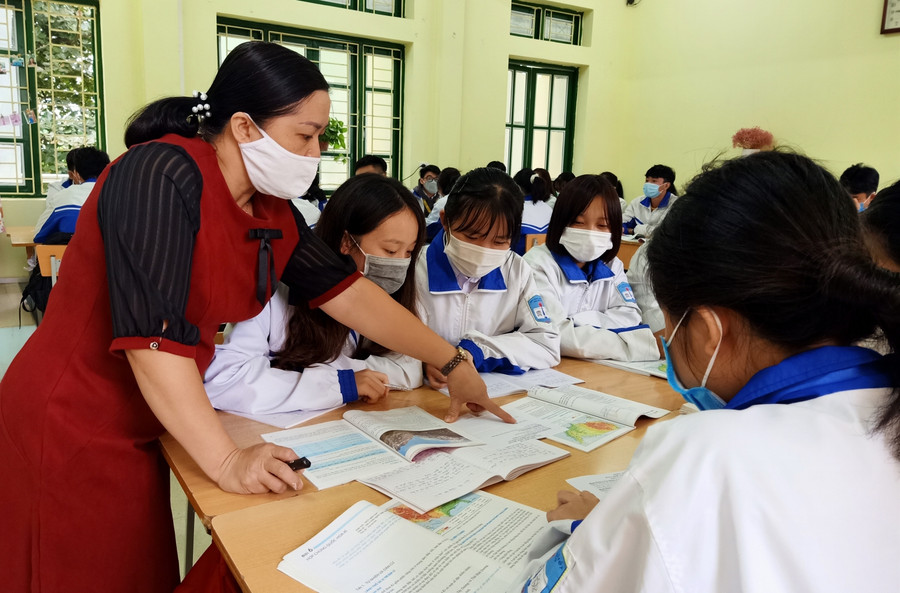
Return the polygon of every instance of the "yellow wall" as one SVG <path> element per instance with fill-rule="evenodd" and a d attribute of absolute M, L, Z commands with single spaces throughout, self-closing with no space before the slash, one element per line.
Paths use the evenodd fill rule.
<path fill-rule="evenodd" d="M 679 186 L 697 172 L 703 162 L 722 152 L 731 155 L 730 136 L 740 127 L 759 125 L 773 132 L 780 142 L 800 148 L 838 174 L 848 165 L 862 160 L 881 170 L 884 181 L 900 177 L 900 107 L 900 35 L 879 35 L 882 1 L 760 0 L 750 3 L 727 0 L 645 0 L 631 8 L 622 0 L 545 2 L 584 11 L 584 45 L 576 47 L 509 36 L 509 0 L 407 0 L 406 19 L 364 14 L 295 0 L 100 0 L 107 145 L 112 158 L 123 152 L 122 131 L 129 115 L 154 98 L 208 88 L 217 64 L 216 15 L 289 25 L 399 43 L 406 47 L 403 167 L 406 176 L 424 161 L 465 169 L 503 158 L 507 63 L 512 58 L 579 67 L 573 170 L 577 173 L 611 170 L 620 175 L 629 198 L 639 194 L 645 169 L 659 161 L 676 169 Z M 31 224 L 40 210 L 39 201 L 4 200 L 8 224 Z M 21 276 L 22 250 L 16 250 L 0 242 L 0 277 Z"/>

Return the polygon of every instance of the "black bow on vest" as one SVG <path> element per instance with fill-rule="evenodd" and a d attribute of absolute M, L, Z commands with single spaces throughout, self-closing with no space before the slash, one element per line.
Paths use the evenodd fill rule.
<path fill-rule="evenodd" d="M 258 262 L 257 298 L 261 305 L 265 305 L 270 295 L 266 291 L 267 280 L 266 273 L 267 262 L 268 263 L 269 273 L 268 278 L 271 288 L 271 294 L 275 292 L 277 279 L 276 278 L 274 256 L 270 239 L 280 239 L 283 237 L 281 229 L 256 228 L 249 231 L 250 239 L 259 239 Z"/>

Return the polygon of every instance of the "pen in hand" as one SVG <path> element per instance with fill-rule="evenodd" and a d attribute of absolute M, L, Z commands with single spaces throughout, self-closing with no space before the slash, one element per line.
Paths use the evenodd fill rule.
<path fill-rule="evenodd" d="M 311 467 L 311 462 L 305 457 L 301 457 L 295 460 L 287 462 L 288 466 L 293 470 L 296 471 L 304 469 Z"/>

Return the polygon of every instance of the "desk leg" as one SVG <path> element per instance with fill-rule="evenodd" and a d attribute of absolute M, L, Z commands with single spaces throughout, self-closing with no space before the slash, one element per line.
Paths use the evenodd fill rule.
<path fill-rule="evenodd" d="M 187 504 L 186 523 L 186 538 L 185 547 L 184 570 L 185 576 L 189 572 L 193 565 L 194 528 L 195 520 L 195 512 L 188 500 Z"/>
<path fill-rule="evenodd" d="M 35 248 L 32 244 L 32 246 L 27 246 L 25 247 L 26 253 L 26 258 L 29 259 L 35 254 Z"/>

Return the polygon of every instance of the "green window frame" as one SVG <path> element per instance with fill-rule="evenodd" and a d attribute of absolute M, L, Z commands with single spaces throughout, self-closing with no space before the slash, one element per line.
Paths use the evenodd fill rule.
<path fill-rule="evenodd" d="M 402 18 L 404 15 L 404 0 L 301 0 L 303 1 L 322 5 L 331 6 L 364 12 L 373 14 L 377 14 Z"/>
<path fill-rule="evenodd" d="M 99 0 L 0 0 L 0 195 L 11 197 L 37 197 L 45 195 L 48 183 L 67 179 L 66 153 L 73 148 L 88 145 L 105 150 L 99 10 Z M 22 120 L 18 125 L 11 120 L 16 117 Z"/>
<path fill-rule="evenodd" d="M 530 62 L 509 61 L 505 141 L 505 163 L 512 174 L 523 168 L 546 168 L 554 177 L 564 171 L 571 171 L 575 122 L 578 69 Z"/>
<path fill-rule="evenodd" d="M 581 45 L 583 13 L 554 7 L 522 2 L 511 2 L 510 35 L 573 45 Z"/>
<path fill-rule="evenodd" d="M 351 168 L 362 155 L 371 154 L 384 158 L 388 165 L 388 174 L 396 178 L 402 169 L 401 157 L 403 108 L 404 48 L 400 45 L 260 23 L 250 23 L 222 17 L 218 19 L 219 60 L 240 43 L 249 40 L 264 40 L 281 44 L 302 54 L 317 64 L 331 87 L 331 117 L 341 120 L 348 129 L 345 150 L 327 150 L 323 152 L 320 167 L 320 187 L 327 192 L 332 191 L 352 175 Z"/>

